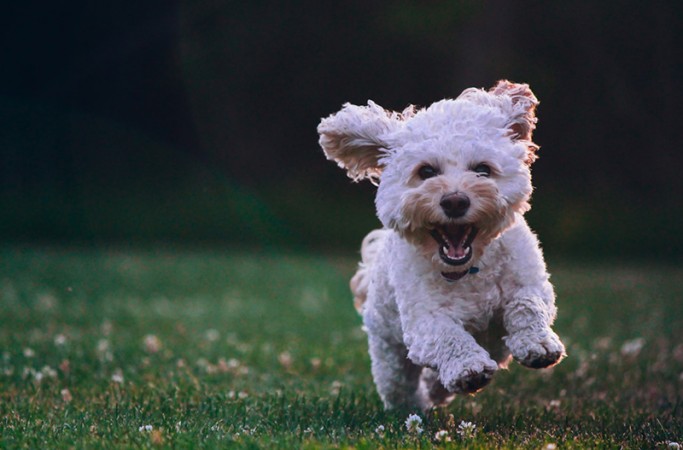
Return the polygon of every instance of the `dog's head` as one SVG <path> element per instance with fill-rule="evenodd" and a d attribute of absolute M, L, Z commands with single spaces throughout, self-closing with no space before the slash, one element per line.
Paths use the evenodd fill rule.
<path fill-rule="evenodd" d="M 384 226 L 395 230 L 435 263 L 446 276 L 456 279 L 466 272 L 488 244 L 513 223 L 515 214 L 529 210 L 528 201 L 532 191 L 530 165 L 535 160 L 538 147 L 531 139 L 536 122 L 535 111 L 538 101 L 527 85 L 500 81 L 491 90 L 467 89 L 458 98 L 439 101 L 424 109 L 408 108 L 401 113 L 385 110 L 371 101 L 365 106 L 345 105 L 341 111 L 321 121 L 319 126 L 320 144 L 328 158 L 337 162 L 353 180 L 369 179 L 379 185 L 376 200 L 377 214 Z"/>

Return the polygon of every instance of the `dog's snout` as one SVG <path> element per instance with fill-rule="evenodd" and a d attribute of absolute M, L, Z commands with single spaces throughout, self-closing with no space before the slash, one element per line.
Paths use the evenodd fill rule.
<path fill-rule="evenodd" d="M 450 218 L 455 218 L 462 217 L 468 210 L 470 206 L 470 200 L 468 196 L 460 192 L 455 192 L 444 195 L 441 199 L 440 205 L 446 215 Z"/>

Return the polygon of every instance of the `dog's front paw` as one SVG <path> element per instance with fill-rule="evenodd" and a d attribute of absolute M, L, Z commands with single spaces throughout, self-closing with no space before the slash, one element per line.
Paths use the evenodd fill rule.
<path fill-rule="evenodd" d="M 549 328 L 540 331 L 528 332 L 518 332 L 505 338 L 505 341 L 513 356 L 519 363 L 527 367 L 536 369 L 549 367 L 559 363 L 566 354 L 564 345 L 556 334 Z"/>
<path fill-rule="evenodd" d="M 442 371 L 441 380 L 445 388 L 449 391 L 454 393 L 463 394 L 475 393 L 485 387 L 491 380 L 498 367 L 497 363 L 490 359 L 473 359 L 458 364 L 450 370 Z"/>

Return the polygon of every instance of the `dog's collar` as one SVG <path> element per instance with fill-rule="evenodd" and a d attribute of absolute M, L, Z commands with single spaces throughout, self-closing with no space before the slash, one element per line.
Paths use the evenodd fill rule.
<path fill-rule="evenodd" d="M 454 282 L 459 280 L 468 274 L 475 274 L 479 272 L 479 268 L 474 266 L 462 272 L 441 272 L 442 276 L 449 282 Z"/>

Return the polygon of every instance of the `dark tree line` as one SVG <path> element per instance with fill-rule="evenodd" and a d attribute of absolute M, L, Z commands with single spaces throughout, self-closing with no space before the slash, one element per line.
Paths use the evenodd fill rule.
<path fill-rule="evenodd" d="M 92 2 L 17 2 L 6 8 L 2 36 L 0 83 L 1 193 L 15 195 L 42 189 L 87 189 L 91 186 L 144 185 L 151 180 L 174 183 L 207 172 L 218 172 L 235 184 L 255 189 L 291 182 L 344 190 L 345 182 L 319 154 L 315 129 L 319 118 L 337 110 L 345 101 L 363 103 L 370 98 L 388 108 L 401 109 L 409 103 L 425 105 L 471 86 L 488 87 L 501 77 L 529 83 L 541 101 L 536 139 L 542 147 L 535 183 L 557 199 L 576 198 L 590 200 L 603 196 L 639 208 L 665 208 L 683 201 L 679 136 L 683 34 L 683 2 L 657 0 L 650 2 L 439 1 L 421 2 L 350 1 L 346 2 L 198 1 L 175 0 L 138 2 L 124 0 L 111 4 Z"/>

